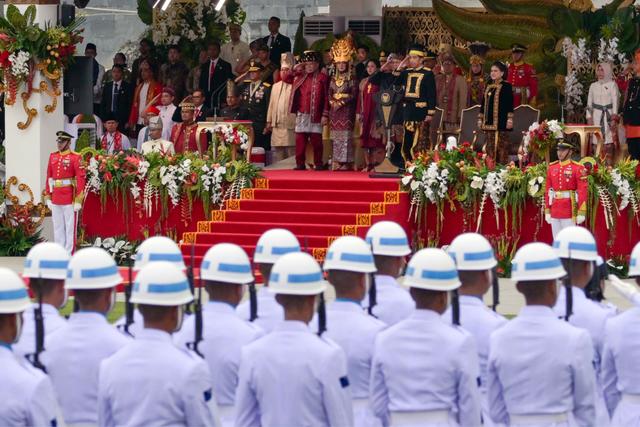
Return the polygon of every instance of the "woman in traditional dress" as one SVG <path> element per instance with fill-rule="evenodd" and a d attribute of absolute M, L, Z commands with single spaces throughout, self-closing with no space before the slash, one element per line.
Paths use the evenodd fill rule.
<path fill-rule="evenodd" d="M 467 77 L 468 95 L 468 101 L 467 106 L 471 107 L 475 105 L 483 105 L 484 93 L 486 85 L 486 81 L 483 69 L 484 60 L 479 55 L 472 55 L 470 59 L 470 71 Z"/>
<path fill-rule="evenodd" d="M 511 85 L 503 79 L 507 71 L 507 66 L 499 60 L 492 64 L 490 75 L 492 82 L 485 88 L 484 99 L 478 121 L 478 126 L 485 134 L 485 141 L 484 150 L 488 156 L 498 163 L 503 164 L 508 163 L 509 147 L 509 140 L 507 132 L 513 130 L 513 90 Z"/>
<path fill-rule="evenodd" d="M 285 159 L 295 154 L 295 137 L 294 133 L 295 121 L 295 114 L 289 113 L 289 101 L 291 94 L 292 86 L 289 77 L 293 70 L 293 65 L 294 61 L 292 53 L 288 52 L 281 55 L 281 64 L 279 72 L 280 80 L 272 86 L 267 115 L 265 132 L 271 132 L 271 145 L 273 152 L 273 162 L 277 162 Z"/>
<path fill-rule="evenodd" d="M 354 155 L 354 149 L 352 141 L 355 118 L 358 84 L 351 69 L 351 61 L 355 50 L 349 39 L 344 38 L 336 41 L 332 47 L 332 54 L 335 64 L 335 73 L 331 78 L 329 86 L 329 127 L 333 150 L 332 155 L 333 170 L 347 171 L 353 169 Z"/>
<path fill-rule="evenodd" d="M 640 160 L 640 49 L 635 51 L 634 60 L 634 69 L 635 75 L 629 82 L 625 96 L 624 106 L 622 111 L 625 128 L 626 142 L 627 140 L 629 154 L 633 160 Z"/>
<path fill-rule="evenodd" d="M 376 123 L 376 95 L 379 90 L 379 86 L 369 82 L 369 77 L 378 71 L 379 63 L 372 59 L 366 62 L 366 72 L 368 77 L 361 80 L 359 87 L 359 93 L 356 114 L 357 119 L 360 124 L 361 133 L 361 144 L 363 149 L 366 169 L 366 171 L 371 171 L 376 165 L 374 158 L 375 151 L 384 149 L 382 137 L 382 133 Z"/>
<path fill-rule="evenodd" d="M 591 84 L 588 95 L 586 114 L 588 124 L 600 126 L 605 141 L 605 152 L 609 163 L 612 161 L 614 151 L 613 126 L 617 126 L 619 94 L 617 85 L 613 78 L 613 73 L 611 64 L 607 63 L 599 63 L 596 70 L 597 81 Z M 594 136 L 592 143 L 598 142 Z"/>

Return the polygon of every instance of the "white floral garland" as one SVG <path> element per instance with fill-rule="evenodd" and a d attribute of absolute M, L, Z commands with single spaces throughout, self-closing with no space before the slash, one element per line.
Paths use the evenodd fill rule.
<path fill-rule="evenodd" d="M 101 182 L 99 175 L 99 163 L 95 157 L 91 157 L 87 166 L 86 173 L 85 193 L 91 192 L 96 194 L 100 194 Z"/>
<path fill-rule="evenodd" d="M 174 207 L 178 205 L 181 197 L 180 186 L 184 183 L 186 178 L 190 175 L 191 167 L 191 159 L 185 159 L 177 165 L 161 166 L 160 171 L 161 184 L 165 186 L 171 202 Z"/>
<path fill-rule="evenodd" d="M 196 26 L 184 19 L 187 12 L 182 8 L 178 7 L 172 7 L 162 14 L 161 19 L 154 29 L 154 37 L 156 41 L 162 44 L 178 44 L 182 36 L 191 42 L 205 39 L 207 32 L 204 22 L 205 8 L 213 10 L 211 6 L 211 2 L 207 0 L 198 0 L 189 4 L 188 14 L 193 16 Z"/>
<path fill-rule="evenodd" d="M 618 62 L 623 65 L 627 64 L 628 60 L 625 54 L 620 52 L 618 49 L 618 45 L 619 41 L 617 37 L 614 37 L 608 40 L 604 39 L 605 38 L 600 39 L 600 42 L 598 50 L 598 62 L 607 62 L 613 64 L 616 62 Z"/>
<path fill-rule="evenodd" d="M 202 185 L 209 191 L 212 204 L 221 204 L 223 200 L 222 185 L 226 171 L 226 167 L 222 166 L 211 168 L 204 164 L 201 168 L 202 172 L 204 172 L 201 176 Z"/>
<path fill-rule="evenodd" d="M 229 124 L 218 124 L 207 130 L 210 133 L 216 134 L 217 133 L 221 133 L 224 139 L 224 143 L 228 145 L 236 145 L 234 141 L 235 139 L 234 130 L 236 131 L 237 135 L 240 140 L 240 144 L 239 146 L 242 151 L 247 150 L 248 146 L 249 139 L 249 135 L 245 132 L 236 127 Z"/>
<path fill-rule="evenodd" d="M 616 189 L 615 193 L 619 195 L 621 199 L 618 208 L 621 211 L 627 207 L 634 197 L 633 191 L 628 180 L 624 178 L 618 168 L 616 168 L 611 171 L 612 183 Z"/>
<path fill-rule="evenodd" d="M 582 95 L 585 89 L 578 79 L 577 69 L 586 64 L 591 64 L 591 51 L 587 46 L 587 42 L 585 38 L 580 38 L 575 45 L 570 38 L 565 37 L 562 44 L 562 54 L 572 65 L 572 69 L 565 78 L 565 101 L 567 110 L 571 112 L 583 106 Z"/>

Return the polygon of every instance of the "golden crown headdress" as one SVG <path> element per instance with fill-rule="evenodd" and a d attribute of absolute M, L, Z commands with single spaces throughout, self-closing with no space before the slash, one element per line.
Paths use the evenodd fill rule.
<path fill-rule="evenodd" d="M 334 42 L 331 48 L 331 52 L 334 62 L 347 62 L 351 61 L 356 50 L 353 44 L 353 40 L 349 38 L 345 37 L 346 38 L 339 39 Z"/>

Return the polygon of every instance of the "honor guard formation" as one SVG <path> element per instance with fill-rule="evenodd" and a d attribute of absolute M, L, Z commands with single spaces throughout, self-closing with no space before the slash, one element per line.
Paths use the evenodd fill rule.
<path fill-rule="evenodd" d="M 129 266 L 120 270 L 107 252 L 98 248 L 84 248 L 71 255 L 57 243 L 40 243 L 26 257 L 22 278 L 5 267 L 0 270 L 0 426 L 361 426 L 634 426 L 640 424 L 640 375 L 635 367 L 640 354 L 640 289 L 640 243 L 632 251 L 629 273 L 637 285 L 609 276 L 609 284 L 633 306 L 625 312 L 601 301 L 603 279 L 594 236 L 584 227 L 570 226 L 559 231 L 552 245 L 528 243 L 516 251 L 512 267 L 512 284 L 524 298 L 525 306 L 510 320 L 496 313 L 499 298 L 494 251 L 485 237 L 474 233 L 459 234 L 447 248 L 426 248 L 413 253 L 404 230 L 398 223 L 383 221 L 370 226 L 365 239 L 347 235 L 332 241 L 322 267 L 300 244 L 296 236 L 284 229 L 270 229 L 259 238 L 253 261 L 240 246 L 223 242 L 210 247 L 199 266 L 185 264 L 179 246 L 169 238 L 156 236 L 143 241 Z M 113 325 L 107 319 L 119 290 L 124 293 L 125 315 Z M 74 310 L 66 320 L 58 312 L 71 292 Z M 259 269 L 265 284 L 256 288 L 254 273 Z M 493 305 L 488 308 L 483 299 L 490 292 Z"/>

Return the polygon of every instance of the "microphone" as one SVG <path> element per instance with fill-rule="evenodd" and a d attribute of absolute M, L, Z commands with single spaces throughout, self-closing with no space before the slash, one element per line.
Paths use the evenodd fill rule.
<path fill-rule="evenodd" d="M 218 106 L 220 105 L 220 101 L 221 93 L 222 95 L 224 89 L 226 89 L 226 81 L 214 90 L 212 94 L 211 103 L 210 107 L 211 107 L 214 113 L 214 116 L 217 117 L 217 112 L 219 108 L 217 107 L 213 107 L 213 102 L 214 98 L 212 97 L 216 96 L 215 101 L 216 99 L 216 105 Z"/>

